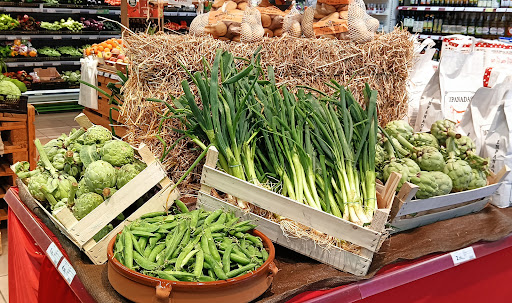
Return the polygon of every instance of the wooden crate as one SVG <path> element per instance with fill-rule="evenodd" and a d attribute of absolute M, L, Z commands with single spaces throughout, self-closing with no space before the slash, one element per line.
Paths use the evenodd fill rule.
<path fill-rule="evenodd" d="M 212 146 L 208 152 L 201 179 L 201 188 L 197 200 L 198 205 L 208 210 L 221 208 L 235 212 L 237 216 L 255 221 L 257 228 L 274 242 L 336 268 L 360 276 L 365 275 L 369 269 L 374 253 L 378 251 L 385 237 L 384 229 L 400 175 L 394 173 L 383 192 L 378 195 L 384 198 L 378 202 L 385 208 L 376 210 L 371 226 L 363 227 L 321 211 L 315 209 L 263 188 L 234 177 L 216 169 L 218 151 Z M 310 239 L 288 236 L 284 234 L 280 224 L 251 213 L 211 195 L 212 188 L 220 191 L 257 206 L 305 225 L 339 239 L 345 240 L 361 247 L 359 255 L 336 246 L 322 247 Z"/>
<path fill-rule="evenodd" d="M 390 215 L 391 225 L 394 233 L 403 231 L 440 221 L 462 216 L 482 210 L 499 187 L 503 181 L 510 172 L 509 168 L 505 166 L 501 171 L 488 177 L 488 184 L 490 185 L 481 188 L 434 197 L 428 199 L 412 200 L 418 190 L 418 186 L 407 182 L 402 187 L 396 197 Z"/>
<path fill-rule="evenodd" d="M 172 181 L 168 178 L 165 170 L 157 159 L 153 156 L 148 147 L 142 144 L 136 151 L 147 165 L 145 169 L 108 199 L 97 207 L 82 219 L 78 221 L 73 215 L 70 209 L 66 207 L 58 211 L 53 215 L 37 201 L 48 216 L 69 239 L 85 252 L 94 264 L 104 264 L 107 260 L 107 246 L 110 240 L 128 224 L 142 215 L 149 212 L 165 210 L 172 205 L 175 199 L 179 198 L 179 191 L 175 189 L 171 193 Z M 106 236 L 98 242 L 92 239 L 98 232 L 137 200 L 158 184 L 161 189 L 140 207 L 117 226 Z M 75 120 L 83 127 L 87 128 L 94 125 L 81 113 Z"/>

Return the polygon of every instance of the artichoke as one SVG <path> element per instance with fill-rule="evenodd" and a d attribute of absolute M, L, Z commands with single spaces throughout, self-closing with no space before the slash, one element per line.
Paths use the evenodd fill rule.
<path fill-rule="evenodd" d="M 401 174 L 401 178 L 397 187 L 397 191 L 400 189 L 403 184 L 409 180 L 410 175 L 409 171 L 408 166 L 397 161 L 393 160 L 383 168 L 383 181 L 386 182 L 389 178 L 392 172 L 397 172 Z"/>
<path fill-rule="evenodd" d="M 475 152 L 476 148 L 476 146 L 474 142 L 470 137 L 466 136 L 462 136 L 459 138 L 452 138 L 450 137 L 447 141 L 447 146 L 451 144 L 452 143 L 448 143 L 448 140 L 452 140 L 454 141 L 455 149 L 455 155 L 459 157 L 464 160 L 468 154 L 473 153 Z"/>
<path fill-rule="evenodd" d="M 100 159 L 100 157 L 97 151 L 97 148 L 95 144 L 91 145 L 83 145 L 80 151 L 79 156 L 85 168 L 86 167 L 87 168 L 91 163 Z"/>
<path fill-rule="evenodd" d="M 444 159 L 442 154 L 435 148 L 431 146 L 422 146 L 417 152 L 413 154 L 413 158 L 418 164 L 421 169 L 427 171 L 442 171 L 445 165 Z"/>
<path fill-rule="evenodd" d="M 448 120 L 444 119 L 446 120 L 439 120 L 435 122 L 431 125 L 431 134 L 434 135 L 440 144 L 445 145 L 448 137 L 460 137 L 460 134 L 456 134 L 455 129 L 455 122 Z"/>
<path fill-rule="evenodd" d="M 409 158 L 403 158 L 397 161 L 401 163 L 401 164 L 407 166 L 409 173 L 410 176 L 414 175 L 420 172 L 421 170 L 417 163 L 413 160 Z"/>
<path fill-rule="evenodd" d="M 472 178 L 467 188 L 469 190 L 475 189 L 486 186 L 487 184 L 487 178 L 484 172 L 480 170 L 474 169 L 472 169 Z"/>
<path fill-rule="evenodd" d="M 435 136 L 429 133 L 416 133 L 412 135 L 413 145 L 417 147 L 427 146 L 431 146 L 436 148 L 439 149 L 439 144 Z"/>
<path fill-rule="evenodd" d="M 97 193 L 102 194 L 104 188 L 109 187 L 114 187 L 116 184 L 116 170 L 111 164 L 107 162 L 102 160 L 97 161 L 93 162 L 86 168 L 84 175 L 85 183 L 92 191 Z"/>
<path fill-rule="evenodd" d="M 71 176 L 63 174 L 56 179 L 53 179 L 53 181 L 58 180 L 57 187 L 53 190 L 50 189 L 53 195 L 57 201 L 64 199 L 69 197 L 69 193 L 71 189 L 72 185 L 72 184 L 77 182 L 75 178 Z"/>
<path fill-rule="evenodd" d="M 112 140 L 112 133 L 106 128 L 102 126 L 98 125 L 93 125 L 95 126 L 90 127 L 83 136 L 83 141 L 85 145 L 92 145 L 90 144 L 102 145 L 106 142 Z"/>
<path fill-rule="evenodd" d="M 146 163 L 145 163 L 142 161 L 138 159 L 135 159 L 133 163 L 133 165 L 135 165 L 138 171 L 141 172 L 147 167 Z"/>
<path fill-rule="evenodd" d="M 64 169 L 65 161 L 66 163 L 64 154 L 60 153 L 58 153 L 53 157 L 52 164 L 56 170 L 62 170 Z"/>
<path fill-rule="evenodd" d="M 101 195 L 91 192 L 90 193 L 86 193 L 82 195 L 76 199 L 72 210 L 74 215 L 77 220 L 81 220 L 94 209 L 99 205 L 104 202 L 104 201 Z"/>
<path fill-rule="evenodd" d="M 415 175 L 411 176 L 410 181 L 415 185 L 419 186 L 419 190 L 417 191 L 416 196 L 419 199 L 425 199 L 430 198 L 436 196 L 439 191 L 439 186 L 437 182 L 436 176 L 431 172 L 425 171 L 421 171 Z"/>
<path fill-rule="evenodd" d="M 30 168 L 30 163 L 26 161 L 20 161 L 22 162 L 17 162 L 11 166 L 11 168 L 13 171 L 13 172 L 17 174 L 21 172 L 29 172 Z"/>
<path fill-rule="evenodd" d="M 44 194 L 41 190 L 41 185 L 46 185 L 48 181 L 51 177 L 50 173 L 49 173 L 45 171 L 43 172 L 35 175 L 31 177 L 30 178 L 28 182 L 28 188 L 31 195 L 35 198 L 40 201 L 46 201 L 46 198 Z"/>
<path fill-rule="evenodd" d="M 90 192 L 91 192 L 91 188 L 90 190 L 86 183 L 85 185 L 85 180 L 83 177 L 78 184 L 78 189 L 76 193 L 76 196 L 79 197 L 84 194 Z"/>
<path fill-rule="evenodd" d="M 380 167 L 383 166 L 384 162 L 387 160 L 388 156 L 384 148 L 377 144 L 375 147 L 375 165 L 376 167 Z"/>
<path fill-rule="evenodd" d="M 52 161 L 54 156 L 58 153 L 60 152 L 63 153 L 63 144 L 62 140 L 57 139 L 53 139 L 51 140 L 45 144 L 43 148 L 49 160 Z"/>
<path fill-rule="evenodd" d="M 430 172 L 435 178 L 438 185 L 438 190 L 435 196 L 445 195 L 450 193 L 452 190 L 453 183 L 451 178 L 449 176 L 442 172 L 436 171 L 432 171 L 434 172 Z"/>
<path fill-rule="evenodd" d="M 413 129 L 406 121 L 402 120 L 395 120 L 390 122 L 386 125 L 385 130 L 388 134 L 394 137 L 398 136 L 396 135 L 400 135 L 403 137 L 408 140 L 412 137 L 413 133 Z"/>
<path fill-rule="evenodd" d="M 472 176 L 472 170 L 469 164 L 465 161 L 455 156 L 457 148 L 453 139 L 449 139 L 447 142 L 447 149 L 449 156 L 443 171 L 446 174 L 452 179 L 453 185 L 453 191 L 457 192 L 466 190 L 471 182 Z"/>
<path fill-rule="evenodd" d="M 141 172 L 140 171 L 136 165 L 132 164 L 126 164 L 121 167 L 117 172 L 117 188 L 120 189 L 125 185 L 137 175 Z"/>
<path fill-rule="evenodd" d="M 109 163 L 114 166 L 122 166 L 126 164 L 132 163 L 134 160 L 134 151 L 132 147 L 127 143 L 123 141 L 117 140 L 113 140 L 104 144 L 100 151 L 101 159 Z"/>
<path fill-rule="evenodd" d="M 105 200 L 109 198 L 114 194 L 115 194 L 116 191 L 117 193 L 117 189 L 115 188 L 104 188 L 102 194 Z"/>

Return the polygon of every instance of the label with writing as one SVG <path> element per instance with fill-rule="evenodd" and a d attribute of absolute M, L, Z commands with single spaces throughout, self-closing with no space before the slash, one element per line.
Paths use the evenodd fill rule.
<path fill-rule="evenodd" d="M 502 36 L 506 35 L 505 34 L 505 29 L 504 27 L 501 27 L 497 28 L 497 35 Z"/>
<path fill-rule="evenodd" d="M 225 21 L 236 22 L 241 23 L 244 13 L 243 11 L 239 10 L 232 10 L 225 12 L 223 12 L 219 10 L 208 13 L 210 14 L 209 15 L 209 24 L 215 24 L 219 22 L 220 21 Z"/>
<path fill-rule="evenodd" d="M 351 0 L 317 0 L 318 3 L 323 3 L 331 5 L 341 5 L 350 4 Z"/>
<path fill-rule="evenodd" d="M 476 258 L 474 251 L 472 247 L 466 247 L 468 248 L 461 249 L 450 253 L 451 256 L 453 261 L 454 265 L 458 265 L 462 263 Z"/>
<path fill-rule="evenodd" d="M 132 7 L 135 7 L 137 4 L 137 0 L 128 0 L 128 5 Z"/>
<path fill-rule="evenodd" d="M 57 266 L 60 260 L 63 256 L 62 252 L 60 251 L 54 242 L 52 242 L 47 249 L 46 252 L 48 256 L 54 265 Z"/>
<path fill-rule="evenodd" d="M 337 20 L 326 20 L 313 23 L 313 29 L 316 36 L 327 35 L 333 35 L 339 33 L 346 32 L 348 31 L 348 27 L 347 20 L 335 19 Z"/>
<path fill-rule="evenodd" d="M 471 100 L 474 95 L 474 92 L 464 91 L 450 91 L 445 93 L 443 101 L 443 113 L 445 118 L 459 123 Z"/>
<path fill-rule="evenodd" d="M 284 16 L 287 14 L 278 8 L 274 6 L 269 6 L 271 7 L 257 7 L 261 14 L 274 15 Z"/>
<path fill-rule="evenodd" d="M 69 285 L 70 284 L 71 284 L 73 280 L 76 275 L 76 272 L 67 259 L 64 258 L 60 264 L 58 268 L 58 270 L 62 275 Z"/>
<path fill-rule="evenodd" d="M 496 27 L 492 27 L 489 29 L 489 33 L 492 35 L 497 35 L 497 29 Z"/>

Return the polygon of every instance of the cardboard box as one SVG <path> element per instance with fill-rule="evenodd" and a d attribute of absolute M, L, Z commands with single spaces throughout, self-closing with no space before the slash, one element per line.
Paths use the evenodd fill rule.
<path fill-rule="evenodd" d="M 59 73 L 55 67 L 51 67 L 46 69 L 40 68 L 36 68 L 35 67 L 34 72 L 36 72 L 40 80 L 40 82 L 61 82 L 63 81 Z"/>

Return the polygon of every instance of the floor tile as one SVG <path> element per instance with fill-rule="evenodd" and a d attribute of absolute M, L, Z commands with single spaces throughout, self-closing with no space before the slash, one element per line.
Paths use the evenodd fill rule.
<path fill-rule="evenodd" d="M 51 140 L 53 139 L 45 136 L 42 137 L 39 138 L 39 139 L 42 145 L 44 145 L 50 141 Z"/>
<path fill-rule="evenodd" d="M 36 138 L 42 139 L 40 138 L 44 138 L 47 136 L 43 134 L 43 133 L 36 129 L 36 134 L 35 132 Z"/>
<path fill-rule="evenodd" d="M 3 252 L 1 256 L 0 254 L 0 277 L 7 276 L 8 272 L 8 253 L 7 234 L 7 229 L 3 229 L 1 230 L 2 234 L 2 246 Z"/>
<path fill-rule="evenodd" d="M 9 302 L 8 282 L 8 277 L 6 276 L 2 276 L 4 277 L 0 277 L 0 290 L 1 296 L 0 300 L 6 300 L 3 302 Z"/>
<path fill-rule="evenodd" d="M 70 131 L 72 127 L 70 126 L 57 126 L 57 124 L 56 123 L 55 127 L 49 128 L 39 128 L 38 131 L 44 135 L 51 138 L 52 137 L 57 137 L 64 133 L 68 134 Z"/>

